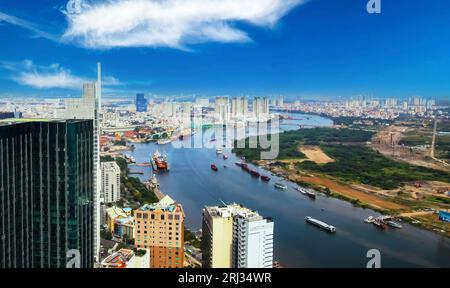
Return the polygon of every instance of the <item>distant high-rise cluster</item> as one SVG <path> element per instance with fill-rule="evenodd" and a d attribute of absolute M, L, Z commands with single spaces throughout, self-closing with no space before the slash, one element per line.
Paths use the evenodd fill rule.
<path fill-rule="evenodd" d="M 202 239 L 202 266 L 206 268 L 272 268 L 273 264 L 273 241 L 274 223 L 272 219 L 263 217 L 256 212 L 242 206 L 233 203 L 232 205 L 207 207 L 203 210 Z"/>
<path fill-rule="evenodd" d="M 0 267 L 35 268 L 63 268 L 74 257 L 73 267 L 93 268 L 94 259 L 94 226 L 95 221 L 94 207 L 95 203 L 93 149 L 95 141 L 93 130 L 94 130 L 93 120 L 60 120 L 20 121 L 12 119 L 16 121 L 0 123 Z"/>

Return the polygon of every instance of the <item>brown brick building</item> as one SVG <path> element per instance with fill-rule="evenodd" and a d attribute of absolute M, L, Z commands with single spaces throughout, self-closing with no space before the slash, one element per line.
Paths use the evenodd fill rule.
<path fill-rule="evenodd" d="M 152 268 L 184 268 L 184 213 L 181 204 L 177 203 L 167 195 L 156 204 L 147 204 L 135 211 L 135 247 L 140 248 L 146 248 L 150 249 L 150 264 Z"/>

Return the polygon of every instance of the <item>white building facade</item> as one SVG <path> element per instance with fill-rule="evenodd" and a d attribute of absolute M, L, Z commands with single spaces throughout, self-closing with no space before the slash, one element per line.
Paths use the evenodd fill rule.
<path fill-rule="evenodd" d="M 116 202 L 120 200 L 120 178 L 121 172 L 119 167 L 116 162 L 101 162 L 101 168 L 102 190 L 101 197 L 105 203 L 112 203 Z"/>

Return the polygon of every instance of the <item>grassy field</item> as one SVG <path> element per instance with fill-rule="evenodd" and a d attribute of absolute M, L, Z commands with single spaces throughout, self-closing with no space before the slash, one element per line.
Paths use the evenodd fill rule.
<path fill-rule="evenodd" d="M 297 159 L 306 159 L 306 156 L 297 148 L 301 145 L 306 145 L 313 146 L 330 143 L 346 144 L 355 143 L 363 143 L 369 141 L 375 132 L 371 132 L 362 130 L 341 129 L 323 128 L 315 128 L 313 129 L 306 129 L 293 131 L 289 131 L 279 134 L 279 154 L 276 160 Z M 253 149 L 247 148 L 236 148 L 233 150 L 238 156 L 245 157 L 248 161 L 260 160 L 260 156 L 263 149 L 259 147 Z M 257 141 L 257 138 L 254 137 L 246 139 L 245 147 L 249 147 L 249 141 Z"/>
<path fill-rule="evenodd" d="M 321 128 L 314 128 L 287 132 L 280 134 L 280 152 L 277 160 L 292 160 L 305 159 L 296 163 L 296 168 L 300 171 L 307 171 L 330 175 L 344 182 L 365 184 L 388 190 L 400 187 L 403 183 L 419 181 L 435 181 L 450 182 L 450 174 L 444 172 L 395 161 L 365 146 L 365 142 L 371 139 L 373 132 L 361 130 Z M 308 161 L 305 155 L 298 149 L 302 145 L 312 145 L 319 146 L 326 155 L 332 158 L 334 162 L 318 164 L 312 161 Z M 244 156 L 248 161 L 259 160 L 261 149 L 240 148 L 233 151 L 239 156 Z"/>
<path fill-rule="evenodd" d="M 392 160 L 382 155 L 382 154 L 367 147 L 361 146 L 325 145 L 320 147 L 326 154 L 337 161 L 323 165 L 319 165 L 310 161 L 306 161 L 296 164 L 298 169 L 318 172 L 333 176 L 343 181 L 361 183 L 388 190 L 400 187 L 403 183 L 424 180 L 432 180 L 446 182 L 450 182 L 450 174 L 439 171 Z"/>

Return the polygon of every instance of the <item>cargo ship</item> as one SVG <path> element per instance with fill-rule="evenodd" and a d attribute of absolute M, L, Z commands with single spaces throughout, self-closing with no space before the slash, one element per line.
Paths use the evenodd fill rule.
<path fill-rule="evenodd" d="M 152 167 L 154 171 L 169 171 L 169 166 L 167 158 L 167 156 L 165 155 L 160 154 L 157 150 L 153 155 L 151 159 L 151 161 Z"/>
<path fill-rule="evenodd" d="M 336 228 L 335 227 L 330 225 L 326 223 L 308 216 L 306 217 L 305 218 L 306 222 L 307 222 L 325 230 L 329 232 L 334 233 L 336 232 Z"/>
<path fill-rule="evenodd" d="M 270 177 L 269 177 L 265 175 L 261 175 L 261 180 L 266 181 L 264 182 L 269 182 L 270 181 Z"/>
<path fill-rule="evenodd" d="M 258 177 L 260 177 L 260 173 L 254 170 L 250 170 L 249 173 L 250 171 L 251 176 L 256 177 L 260 178 Z"/>
<path fill-rule="evenodd" d="M 301 187 L 297 187 L 297 191 L 298 191 L 304 195 L 305 195 L 312 199 L 316 199 L 316 193 L 313 191 L 312 190 Z"/>

